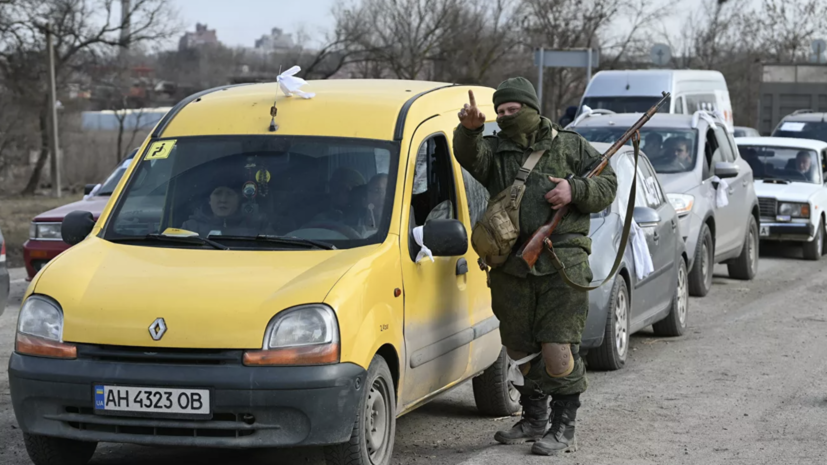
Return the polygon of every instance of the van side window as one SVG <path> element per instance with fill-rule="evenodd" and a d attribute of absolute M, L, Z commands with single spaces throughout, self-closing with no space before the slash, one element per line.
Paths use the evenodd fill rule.
<path fill-rule="evenodd" d="M 651 208 L 656 209 L 665 203 L 666 199 L 661 189 L 654 171 L 650 164 L 645 160 L 641 158 L 639 161 L 638 165 L 640 176 L 638 180 L 638 184 L 643 186 L 644 194 L 645 192 L 647 205 Z"/>
<path fill-rule="evenodd" d="M 430 219 L 457 219 L 455 185 L 447 141 L 444 135 L 435 135 L 424 141 L 418 150 L 414 178 L 413 193 L 411 207 L 410 229 L 423 225 Z M 418 251 L 414 241 L 410 241 L 411 247 L 411 258 L 413 259 Z"/>
<path fill-rule="evenodd" d="M 711 173 L 714 168 L 715 162 L 724 161 L 715 136 L 714 131 L 711 127 L 706 134 L 706 142 L 704 148 L 704 152 L 706 164 L 704 168 L 704 179 L 711 177 Z"/>
<path fill-rule="evenodd" d="M 683 98 L 684 97 L 680 96 L 675 99 L 675 109 L 674 113 L 679 114 L 683 114 L 684 112 L 683 102 Z"/>
<path fill-rule="evenodd" d="M 715 94 L 695 94 L 686 96 L 686 106 L 690 114 L 700 110 L 712 111 L 716 109 L 717 105 L 717 100 Z"/>

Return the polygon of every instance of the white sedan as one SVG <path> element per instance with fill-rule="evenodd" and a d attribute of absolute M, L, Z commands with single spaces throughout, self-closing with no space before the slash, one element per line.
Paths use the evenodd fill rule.
<path fill-rule="evenodd" d="M 827 142 L 805 139 L 772 137 L 735 138 L 741 156 L 752 166 L 756 193 L 758 197 L 760 210 L 760 223 L 759 234 L 761 240 L 802 242 L 804 257 L 809 260 L 819 260 L 824 252 L 825 225 L 827 217 L 827 187 L 825 183 L 825 172 L 827 165 Z"/>

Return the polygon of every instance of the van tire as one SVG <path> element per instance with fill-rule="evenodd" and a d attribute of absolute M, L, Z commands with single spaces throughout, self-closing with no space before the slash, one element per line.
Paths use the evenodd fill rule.
<path fill-rule="evenodd" d="M 479 411 L 485 415 L 500 417 L 511 415 L 520 411 L 521 407 L 519 403 L 520 394 L 511 383 L 509 373 L 517 367 L 512 367 L 513 363 L 507 355 L 506 348 L 502 347 L 497 360 L 481 374 L 472 380 L 473 392 L 476 405 Z"/>
<path fill-rule="evenodd" d="M 24 433 L 23 436 L 25 446 L 30 459 L 36 465 L 85 465 L 89 462 L 93 455 L 97 446 L 97 442 L 87 442 L 69 439 L 53 437 Z"/>
<path fill-rule="evenodd" d="M 742 280 L 752 280 L 757 273 L 759 258 L 759 241 L 758 226 L 754 217 L 750 214 L 747 230 L 743 247 L 740 255 L 736 258 L 727 264 L 729 274 L 731 278 Z"/>
<path fill-rule="evenodd" d="M 689 277 L 689 295 L 697 297 L 703 297 L 707 295 L 711 289 L 714 264 L 714 243 L 708 225 L 704 224 L 701 229 L 698 242 L 696 246 L 694 262 Z M 706 260 L 706 266 L 704 266 L 704 260 Z M 706 248 L 706 253 L 703 252 Z"/>
<path fill-rule="evenodd" d="M 396 397 L 393 378 L 387 363 L 381 355 L 375 355 L 369 367 L 351 436 L 348 442 L 324 447 L 326 465 L 387 465 L 391 463 L 395 435 L 396 417 Z M 368 426 L 380 434 L 369 437 L 367 431 Z M 377 448 L 376 455 L 372 457 L 370 448 Z"/>
<path fill-rule="evenodd" d="M 822 218 L 818 225 L 815 238 L 812 241 L 803 243 L 803 257 L 807 260 L 815 261 L 820 259 L 823 254 L 824 232 L 824 222 Z"/>

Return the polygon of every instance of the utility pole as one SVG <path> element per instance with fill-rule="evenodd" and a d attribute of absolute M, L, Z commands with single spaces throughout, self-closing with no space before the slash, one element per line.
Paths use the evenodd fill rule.
<path fill-rule="evenodd" d="M 60 198 L 62 194 L 60 173 L 61 165 L 59 158 L 58 109 L 57 110 L 56 88 L 55 65 L 54 56 L 53 37 L 51 29 L 51 22 L 46 25 L 46 34 L 48 54 L 48 65 L 50 82 L 49 91 L 49 102 L 51 109 L 51 161 L 50 165 L 53 194 L 55 197 Z"/>

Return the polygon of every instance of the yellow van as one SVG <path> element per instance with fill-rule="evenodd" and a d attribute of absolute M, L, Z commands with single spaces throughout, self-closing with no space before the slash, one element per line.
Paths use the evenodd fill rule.
<path fill-rule="evenodd" d="M 457 113 L 473 89 L 479 102 L 492 102 L 493 89 L 425 82 L 333 80 L 310 82 L 302 89 L 316 94 L 310 99 L 282 95 L 275 84 L 229 86 L 192 95 L 170 110 L 146 140 L 96 223 L 88 212 L 71 212 L 61 226 L 64 240 L 76 245 L 48 264 L 33 279 L 22 304 L 9 372 L 13 406 L 31 460 L 38 465 L 88 462 L 99 442 L 243 448 L 324 445 L 329 464 L 387 464 L 392 454 L 396 418 L 472 377 L 478 407 L 485 414 L 506 415 L 519 410 L 491 306 L 485 275 L 468 243 L 468 232 L 484 206 L 484 189 L 462 170 L 450 152 Z M 490 103 L 482 108 L 492 121 L 496 113 Z"/>

